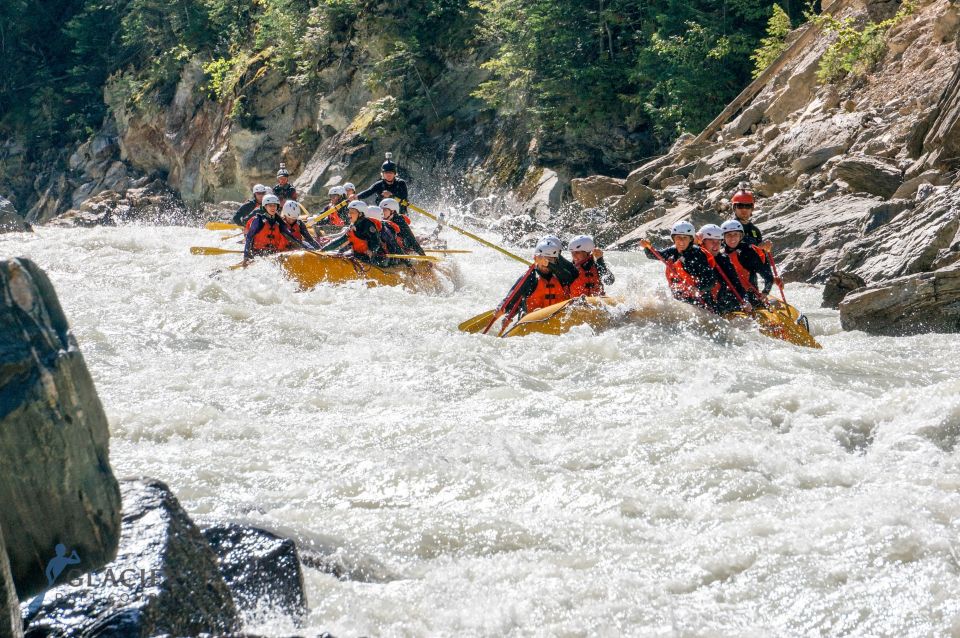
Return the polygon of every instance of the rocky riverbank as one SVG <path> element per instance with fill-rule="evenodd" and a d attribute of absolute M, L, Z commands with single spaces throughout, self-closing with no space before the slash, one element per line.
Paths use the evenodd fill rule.
<path fill-rule="evenodd" d="M 308 612 L 302 569 L 295 543 L 264 530 L 238 523 L 218 523 L 198 528 L 166 485 L 153 479 L 115 480 L 109 461 L 109 434 L 104 410 L 47 275 L 28 260 L 0 261 L 0 454 L 5 460 L 5 475 L 0 491 L 0 638 L 71 636 L 132 636 L 226 634 L 242 631 L 245 624 L 283 616 L 297 622 Z"/>

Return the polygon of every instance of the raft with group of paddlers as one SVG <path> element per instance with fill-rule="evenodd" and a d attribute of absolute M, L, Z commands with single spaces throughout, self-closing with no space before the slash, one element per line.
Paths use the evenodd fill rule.
<path fill-rule="evenodd" d="M 388 154 L 381 168 L 381 179 L 360 193 L 351 183 L 330 188 L 327 210 L 306 223 L 301 217 L 304 209 L 283 165 L 278 173 L 278 183 L 272 190 L 260 184 L 253 187 L 253 199 L 241 206 L 232 220 L 244 230 L 243 266 L 256 256 L 275 255 L 286 272 L 306 289 L 322 282 L 366 281 L 372 285 L 404 285 L 418 292 L 440 289 L 439 257 L 428 255 L 410 228 L 410 208 L 438 222 L 437 235 L 443 219 L 409 203 L 406 183 L 397 176 L 397 167 Z M 672 246 L 659 251 L 647 240 L 639 242 L 649 257 L 663 261 L 668 285 L 673 298 L 727 319 L 752 317 L 763 334 L 805 346 L 820 347 L 810 334 L 806 319 L 784 299 L 783 282 L 777 273 L 770 242 L 764 242 L 760 230 L 751 222 L 755 202 L 747 184 L 742 184 L 731 200 L 735 217 L 719 225 L 707 224 L 697 230 L 690 222 L 680 221 L 671 228 Z M 621 305 L 621 301 L 606 296 L 605 288 L 615 280 L 592 236 L 582 235 L 569 240 L 570 259 L 564 258 L 561 239 L 551 236 L 542 238 L 535 247 L 533 264 L 456 226 L 450 227 L 529 266 L 496 308 L 460 324 L 461 331 L 486 333 L 502 318 L 501 337 L 536 333 L 561 334 L 576 325 L 606 326 L 610 308 Z M 340 234 L 310 233 L 323 220 Z M 769 296 L 774 284 L 780 289 L 781 301 Z M 375 196 L 375 205 L 363 201 Z"/>

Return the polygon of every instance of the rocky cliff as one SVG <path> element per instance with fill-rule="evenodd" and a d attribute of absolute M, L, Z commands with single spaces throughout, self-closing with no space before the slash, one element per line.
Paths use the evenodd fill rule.
<path fill-rule="evenodd" d="M 960 7 L 948 0 L 917 2 L 912 5 L 868 0 L 837 0 L 824 9 L 859 33 L 888 19 L 876 61 L 830 81 L 823 81 L 825 56 L 835 56 L 838 30 L 811 22 L 797 30 L 781 59 L 752 85 L 702 135 L 680 139 L 668 155 L 651 160 L 621 180 L 598 176 L 572 182 L 577 204 L 572 219 L 597 217 L 596 231 L 614 248 L 629 249 L 644 237 L 666 242 L 670 225 L 688 218 L 697 225 L 731 218 L 728 199 L 740 181 L 749 181 L 760 198 L 754 220 L 775 246 L 785 279 L 829 284 L 828 298 L 866 284 L 874 292 L 854 296 L 840 306 L 845 326 L 893 334 L 960 329 L 960 299 L 954 285 L 935 285 L 956 279 L 949 267 L 960 260 L 960 57 L 957 39 Z M 899 291 L 895 300 L 890 296 L 891 285 Z"/>

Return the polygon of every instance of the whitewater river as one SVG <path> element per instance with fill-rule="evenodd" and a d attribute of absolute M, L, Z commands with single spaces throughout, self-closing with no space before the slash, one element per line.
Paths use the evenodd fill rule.
<path fill-rule="evenodd" d="M 295 537 L 304 554 L 311 611 L 303 633 L 391 636 L 960 636 L 960 337 L 935 335 L 893 339 L 841 332 L 836 312 L 819 310 L 820 288 L 790 284 L 787 298 L 808 312 L 823 351 L 803 349 L 733 328 L 709 336 L 663 300 L 662 268 L 635 253 L 607 256 L 618 279 L 611 292 L 657 307 L 674 317 L 597 334 L 582 328 L 562 337 L 499 339 L 458 333 L 457 323 L 493 306 L 524 267 L 484 248 L 457 258 L 462 276 L 438 297 L 351 285 L 300 292 L 268 261 L 212 279 L 210 272 L 237 259 L 190 256 L 190 245 L 220 245 L 217 234 L 198 229 L 127 227 L 84 230 L 39 229 L 35 236 L 0 235 L 0 256 L 29 256 L 49 273 L 100 392 L 111 426 L 111 460 L 118 477 L 149 476 L 167 481 L 197 521 L 242 520 Z M 274 636 L 296 631 L 291 622 L 263 617 L 250 628 Z M 451 235 L 451 247 L 475 247 Z"/>

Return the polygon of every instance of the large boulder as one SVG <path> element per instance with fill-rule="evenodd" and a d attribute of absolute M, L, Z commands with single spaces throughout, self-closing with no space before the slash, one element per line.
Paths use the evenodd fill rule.
<path fill-rule="evenodd" d="M 917 274 L 898 278 L 849 294 L 840 304 L 840 315 L 843 328 L 847 330 L 861 330 L 875 334 L 895 336 L 932 332 L 960 332 L 960 263 L 933 272 Z"/>
<path fill-rule="evenodd" d="M 0 234 L 10 232 L 29 232 L 33 230 L 28 222 L 19 215 L 16 209 L 11 202 L 0 195 Z"/>
<path fill-rule="evenodd" d="M 79 555 L 78 569 L 92 570 L 108 562 L 115 554 L 120 531 L 120 492 L 108 461 L 108 423 L 91 378 L 49 279 L 37 266 L 27 259 L 0 260 L 0 456 L 3 460 L 3 478 L 0 482 L 0 520 L 14 584 L 21 599 L 49 587 L 46 571 L 54 562 L 59 543 L 68 543 Z"/>
<path fill-rule="evenodd" d="M 827 308 L 837 309 L 842 301 L 849 293 L 864 287 L 866 283 L 861 277 L 853 273 L 849 273 L 841 271 L 836 271 L 830 275 L 825 284 L 821 306 Z"/>
<path fill-rule="evenodd" d="M 48 225 L 64 227 L 76 227 L 111 226 L 129 223 L 147 223 L 159 225 L 184 225 L 196 223 L 203 217 L 202 208 L 188 208 L 177 193 L 161 180 L 148 181 L 143 179 L 135 182 L 136 186 L 121 192 L 106 190 L 85 200 L 78 208 L 69 210 L 51 220 Z"/>
<path fill-rule="evenodd" d="M 852 192 L 863 192 L 886 198 L 891 198 L 903 182 L 902 172 L 895 164 L 877 157 L 861 156 L 859 157 L 848 157 L 841 159 L 834 165 L 830 175 L 831 180 L 840 179 L 847 183 Z"/>
<path fill-rule="evenodd" d="M 598 208 L 606 198 L 625 195 L 626 191 L 623 180 L 604 176 L 593 176 L 585 178 L 571 180 L 572 197 L 585 208 Z"/>
<path fill-rule="evenodd" d="M 13 580 L 3 538 L 2 528 L 0 528 L 0 638 L 20 638 L 22 634 L 22 626 L 16 589 Z"/>
<path fill-rule="evenodd" d="M 265 530 L 235 523 L 222 523 L 205 528 L 202 533 L 217 556 L 220 572 L 232 593 L 235 604 L 245 617 L 255 618 L 264 614 L 270 615 L 277 612 L 299 618 L 306 614 L 307 604 L 302 567 L 295 543 Z"/>
<path fill-rule="evenodd" d="M 68 567 L 58 579 L 60 584 L 21 606 L 27 638 L 89 636 L 127 638 L 148 638 L 162 634 L 177 636 L 196 636 L 205 632 L 219 635 L 240 629 L 240 620 L 229 590 L 220 573 L 216 557 L 202 534 L 165 484 L 155 480 L 137 479 L 122 482 L 124 515 L 119 551 L 115 560 L 102 569 L 85 575 L 84 569 Z"/>

